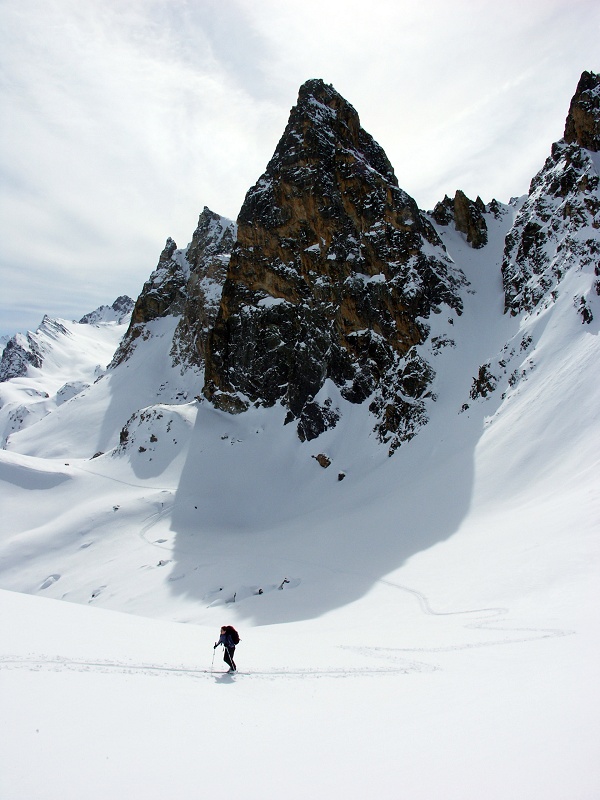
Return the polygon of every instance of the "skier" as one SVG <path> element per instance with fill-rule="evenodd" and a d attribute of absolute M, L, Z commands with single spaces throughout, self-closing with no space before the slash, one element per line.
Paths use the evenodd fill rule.
<path fill-rule="evenodd" d="M 236 630 L 231 626 L 221 626 L 219 641 L 215 643 L 214 648 L 215 649 L 222 644 L 224 648 L 224 661 L 229 667 L 228 673 L 236 672 L 236 666 L 233 658 L 235 651 L 236 644 L 239 642 L 239 636 Z"/>

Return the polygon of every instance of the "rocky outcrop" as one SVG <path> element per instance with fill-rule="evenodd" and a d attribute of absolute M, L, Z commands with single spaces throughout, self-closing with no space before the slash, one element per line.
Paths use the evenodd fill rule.
<path fill-rule="evenodd" d="M 174 240 L 169 238 L 160 256 L 157 267 L 144 285 L 133 310 L 129 327 L 111 363 L 111 369 L 128 359 L 137 340 L 150 336 L 149 325 L 153 320 L 166 317 L 173 317 L 179 320 L 173 336 L 171 355 L 175 363 L 183 369 L 202 366 L 207 333 L 214 321 L 236 230 L 236 224 L 204 207 L 191 242 L 185 249 L 178 249 Z"/>
<path fill-rule="evenodd" d="M 199 219 L 196 230 L 185 254 L 189 267 L 189 277 L 186 287 L 186 298 L 182 311 L 181 319 L 175 331 L 171 353 L 176 363 L 186 366 L 193 365 L 201 368 L 204 363 L 207 336 L 215 321 L 232 249 L 236 238 L 237 228 L 236 224 L 204 207 Z"/>
<path fill-rule="evenodd" d="M 513 314 L 532 310 L 542 302 L 549 303 L 555 299 L 565 274 L 573 267 L 590 273 L 589 291 L 578 300 L 578 309 L 589 309 L 595 294 L 594 272 L 600 260 L 600 243 L 597 231 L 600 227 L 600 194 L 597 158 L 590 151 L 598 150 L 598 132 L 600 124 L 600 76 L 583 72 L 567 118 L 564 139 L 554 144 L 542 170 L 532 180 L 529 193 L 506 240 L 502 268 L 505 297 L 505 310 Z M 585 312 L 583 322 L 590 314 Z"/>
<path fill-rule="evenodd" d="M 185 290 L 188 277 L 188 270 L 174 240 L 169 237 L 161 254 L 156 268 L 145 283 L 133 309 L 129 327 L 108 368 L 114 368 L 129 357 L 137 339 L 146 333 L 147 324 L 155 319 L 170 315 L 173 316 L 181 314 L 186 299 Z"/>
<path fill-rule="evenodd" d="M 434 220 L 440 225 L 446 226 L 454 223 L 455 229 L 465 235 L 468 243 L 475 249 L 483 248 L 487 243 L 488 239 L 487 225 L 484 216 L 487 208 L 479 196 L 473 202 L 461 190 L 457 190 L 453 201 L 446 195 L 443 201 L 437 203 L 432 213 Z M 496 201 L 492 201 L 490 212 L 495 213 L 497 206 Z"/>
<path fill-rule="evenodd" d="M 7 381 L 16 377 L 21 377 L 27 374 L 29 366 L 38 367 L 42 367 L 42 356 L 36 343 L 31 334 L 26 335 L 18 334 L 8 340 L 5 346 L 0 363 L 0 381 Z"/>
<path fill-rule="evenodd" d="M 248 193 L 239 216 L 237 241 L 232 254 L 217 319 L 207 343 L 205 395 L 217 406 L 231 412 L 243 411 L 251 402 L 270 406 L 280 401 L 288 410 L 288 421 L 296 420 L 301 439 L 312 439 L 336 423 L 340 412 L 325 386 L 329 379 L 347 401 L 358 404 L 369 399 L 379 437 L 393 449 L 427 419 L 423 404 L 433 372 L 412 350 L 429 335 L 425 318 L 443 302 L 461 312 L 457 288 L 465 279 L 454 270 L 433 227 L 419 211 L 414 200 L 401 190 L 384 150 L 361 127 L 357 111 L 331 87 L 316 79 L 303 85 L 285 131 L 264 174 Z"/>
<path fill-rule="evenodd" d="M 70 333 L 60 321 L 45 316 L 35 333 L 29 332 L 25 334 L 18 333 L 10 339 L 6 344 L 0 360 L 0 382 L 27 375 L 30 367 L 41 368 L 43 364 L 44 352 L 45 348 L 43 343 L 44 339 L 54 340 L 62 336 L 70 336 Z"/>
<path fill-rule="evenodd" d="M 577 87 L 575 95 L 572 99 L 565 127 L 564 138 L 567 143 L 574 143 L 588 150 L 595 152 L 600 151 L 600 75 L 590 72 L 583 72 Z"/>

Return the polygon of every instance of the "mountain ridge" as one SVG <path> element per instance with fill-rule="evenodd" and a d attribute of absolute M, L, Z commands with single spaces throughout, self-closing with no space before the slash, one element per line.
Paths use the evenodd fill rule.
<path fill-rule="evenodd" d="M 471 201 L 458 189 L 453 201 L 447 197 L 427 216 L 401 188 L 385 153 L 361 126 L 357 111 L 328 84 L 314 78 L 302 85 L 287 126 L 264 173 L 248 194 L 236 224 L 204 208 L 189 246 L 181 249 L 169 238 L 157 265 L 136 301 L 126 333 L 109 364 L 109 372 L 129 367 L 134 350 L 157 335 L 163 342 L 170 377 L 145 389 L 145 397 L 183 401 L 204 396 L 217 407 L 229 412 L 278 403 L 287 409 L 286 423 L 296 421 L 299 439 L 311 441 L 338 423 L 348 402 L 368 405 L 374 433 L 391 454 L 427 423 L 436 403 L 435 375 L 440 349 L 452 346 L 452 327 L 462 308 L 461 292 L 470 291 L 460 265 L 464 256 L 453 260 L 443 241 L 447 227 L 452 225 L 469 246 L 485 254 L 489 249 L 488 232 L 512 208 L 496 202 Z M 597 109 L 598 75 L 584 72 L 568 112 L 564 142 L 558 142 L 530 190 L 505 241 L 501 270 L 507 311 L 514 314 L 532 311 L 543 297 L 551 303 L 569 262 L 593 271 L 574 303 L 583 322 L 592 323 L 600 283 L 594 261 L 598 247 L 596 229 L 600 204 L 596 156 L 576 141 L 578 129 L 588 143 Z M 473 371 L 470 401 L 489 394 L 501 379 L 504 357 L 493 355 Z M 23 377 L 31 364 L 39 364 L 35 338 L 24 338 L 18 360 L 7 344 L 4 363 L 17 363 Z M 121 429 L 135 410 L 133 402 Z M 124 393 L 129 381 L 119 378 Z"/>

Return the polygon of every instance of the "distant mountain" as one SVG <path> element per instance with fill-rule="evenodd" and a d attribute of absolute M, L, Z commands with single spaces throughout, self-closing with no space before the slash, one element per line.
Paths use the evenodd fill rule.
<path fill-rule="evenodd" d="M 0 362 L 0 382 L 8 381 L 12 378 L 23 377 L 27 375 L 31 367 L 38 369 L 43 367 L 45 354 L 50 353 L 53 349 L 53 343 L 63 337 L 67 337 L 71 334 L 62 320 L 53 319 L 46 315 L 35 332 L 19 333 L 5 341 Z M 126 296 L 121 296 L 115 300 L 112 306 L 103 305 L 82 317 L 78 324 L 96 325 L 113 323 L 119 325 L 128 322 L 133 306 L 133 300 Z"/>
<path fill-rule="evenodd" d="M 114 322 L 121 325 L 131 313 L 134 306 L 134 301 L 129 297 L 124 295 L 117 298 L 111 306 L 103 305 L 98 308 L 94 311 L 83 316 L 79 321 L 82 324 L 90 324 L 95 325 L 105 323 Z"/>
<path fill-rule="evenodd" d="M 42 358 L 35 334 L 29 332 L 25 334 L 18 333 L 7 340 L 4 346 L 0 363 L 0 382 L 25 375 L 29 366 L 40 367 L 42 363 Z M 42 326 L 44 326 L 47 318 L 43 319 Z"/>
<path fill-rule="evenodd" d="M 10 436 L 53 416 L 68 400 L 81 395 L 105 373 L 107 365 L 125 329 L 128 318 L 116 313 L 117 320 L 101 322 L 97 320 L 106 313 L 101 311 L 86 315 L 96 321 L 91 324 L 45 317 L 36 331 L 15 335 L 7 343 L 0 361 L 0 440 L 4 448 Z M 126 322 L 118 323 L 119 316 Z M 69 440 L 66 431 L 64 437 Z"/>

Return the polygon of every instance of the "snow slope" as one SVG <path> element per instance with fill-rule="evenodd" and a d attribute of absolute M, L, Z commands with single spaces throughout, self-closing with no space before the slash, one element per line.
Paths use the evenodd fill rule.
<path fill-rule="evenodd" d="M 599 543 L 598 453 L 600 449 L 597 321 L 583 326 L 572 301 L 589 276 L 574 270 L 565 277 L 556 303 L 519 317 L 504 316 L 500 269 L 501 243 L 512 218 L 508 215 L 490 227 L 490 244 L 481 251 L 470 250 L 456 231 L 439 229 L 446 245 L 471 282 L 460 318 L 444 308 L 438 319 L 441 334 L 452 315 L 452 341 L 428 353 L 437 372 L 430 424 L 391 458 L 370 434 L 372 423 L 361 407 L 347 406 L 342 424 L 312 442 L 301 443 L 278 409 L 253 409 L 234 418 L 189 398 L 156 397 L 156 384 L 140 382 L 138 411 L 121 446 L 115 436 L 133 411 L 125 391 L 111 393 L 114 415 L 106 453 L 91 460 L 89 437 L 107 411 L 101 380 L 80 403 L 88 418 L 70 400 L 37 425 L 14 435 L 0 455 L 0 502 L 2 507 L 0 676 L 3 698 L 0 794 L 2 798 L 210 797 L 224 792 L 252 800 L 271 795 L 405 798 L 591 800 L 600 786 L 598 657 Z M 242 638 L 236 657 L 241 674 L 228 676 L 211 646 L 226 621 L 239 627 Z M 472 395 L 474 380 L 484 364 L 498 385 L 487 397 Z M 313 458 L 322 452 L 332 460 L 326 470 Z"/>

